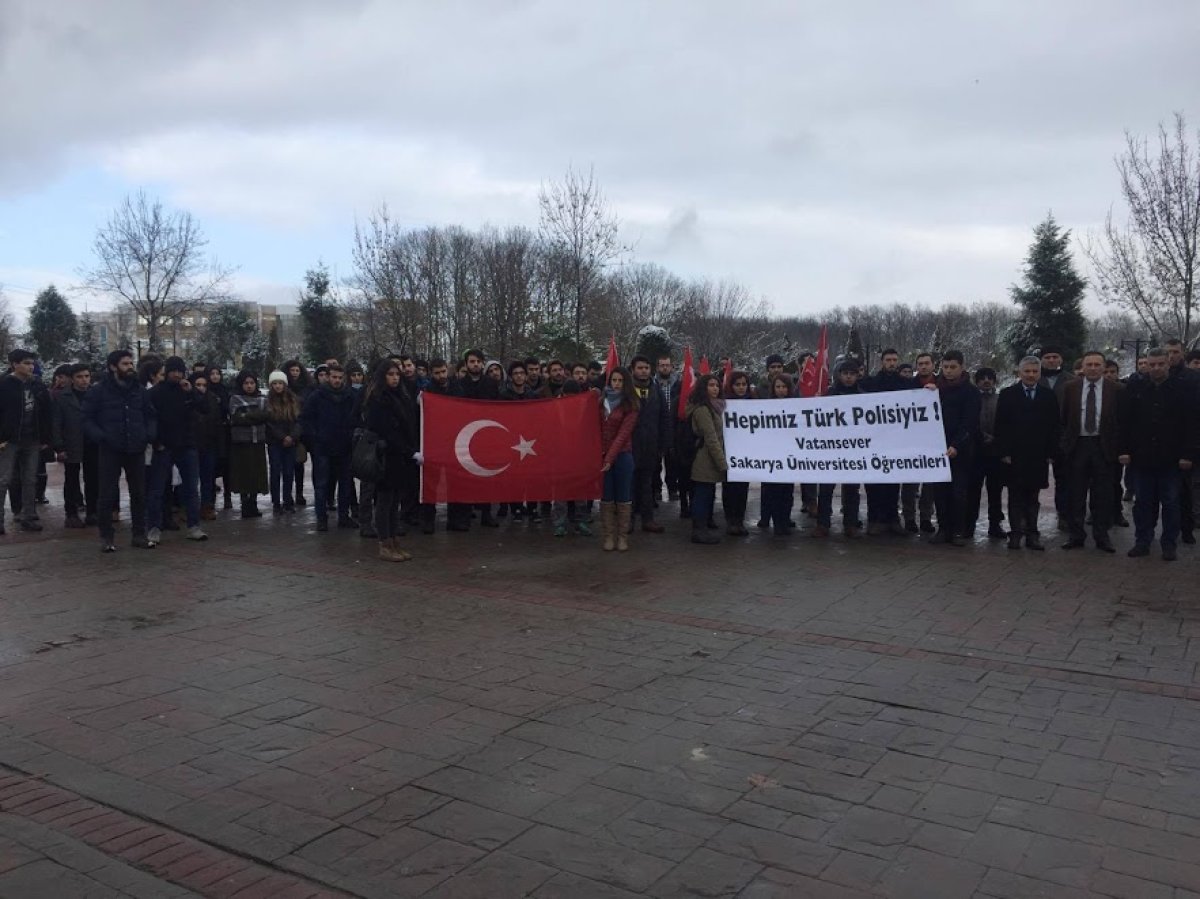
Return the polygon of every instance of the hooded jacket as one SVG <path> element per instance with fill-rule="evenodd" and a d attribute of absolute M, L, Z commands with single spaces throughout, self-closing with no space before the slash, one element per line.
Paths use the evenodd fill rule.
<path fill-rule="evenodd" d="M 957 381 L 949 382 L 942 376 L 937 377 L 937 382 L 941 406 L 941 413 L 947 447 L 953 447 L 959 455 L 972 451 L 978 443 L 978 429 L 981 403 L 979 391 L 964 371 Z"/>
<path fill-rule="evenodd" d="M 179 384 L 167 379 L 157 384 L 148 391 L 150 402 L 154 408 L 157 419 L 157 438 L 156 442 L 170 451 L 175 451 L 194 448 L 195 442 L 192 418 L 193 399 L 191 393 L 187 391 Z"/>

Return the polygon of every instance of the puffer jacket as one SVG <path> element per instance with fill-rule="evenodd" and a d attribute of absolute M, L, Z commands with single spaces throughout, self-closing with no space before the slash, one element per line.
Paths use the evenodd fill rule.
<path fill-rule="evenodd" d="M 610 465 L 614 463 L 619 453 L 632 451 L 632 436 L 639 414 L 637 410 L 628 410 L 623 406 L 619 406 L 606 416 L 604 412 L 604 404 L 600 403 L 601 423 L 601 444 L 603 462 Z"/>
<path fill-rule="evenodd" d="M 706 404 L 688 406 L 688 414 L 693 430 L 700 443 L 693 461 L 691 473 L 692 480 L 707 483 L 719 483 L 724 481 L 728 468 L 724 447 L 723 432 L 723 417 L 717 414 Z"/>
<path fill-rule="evenodd" d="M 117 379 L 110 373 L 90 388 L 83 401 L 81 414 L 85 438 L 101 446 L 117 453 L 140 453 L 156 438 L 157 422 L 154 408 L 147 393 L 136 381 L 118 383 Z"/>
<path fill-rule="evenodd" d="M 304 403 L 300 418 L 301 429 L 305 445 L 315 454 L 333 457 L 347 456 L 351 451 L 353 433 L 358 415 L 357 394 L 347 387 L 337 391 L 325 384 L 308 396 Z"/>
<path fill-rule="evenodd" d="M 236 444 L 264 444 L 266 440 L 266 432 L 269 414 L 266 408 L 266 398 L 262 396 L 249 396 L 239 393 L 230 395 L 231 443 Z"/>

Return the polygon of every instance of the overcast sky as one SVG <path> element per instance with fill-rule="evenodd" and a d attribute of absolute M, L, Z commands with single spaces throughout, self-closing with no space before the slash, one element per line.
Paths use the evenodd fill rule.
<path fill-rule="evenodd" d="M 92 235 L 125 194 L 141 187 L 197 214 L 220 261 L 240 267 L 239 285 L 246 299 L 288 300 L 319 256 L 347 275 L 354 222 L 385 200 L 404 224 L 536 224 L 538 186 L 569 166 L 593 166 L 638 255 L 688 275 L 737 279 L 785 313 L 852 303 L 1005 300 L 1036 223 L 1050 210 L 1079 234 L 1098 225 L 1117 196 L 1113 162 L 1126 128 L 1145 134 L 1178 109 L 1200 126 L 1200 3 L 1195 0 L 1060 0 L 973 2 L 768 2 L 716 0 L 416 2 L 393 0 L 0 0 L 0 282 L 18 311 L 50 280 L 69 286 L 89 258 Z"/>

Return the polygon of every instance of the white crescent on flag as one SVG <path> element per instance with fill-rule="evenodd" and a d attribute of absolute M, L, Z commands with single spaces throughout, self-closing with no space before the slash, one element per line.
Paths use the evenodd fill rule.
<path fill-rule="evenodd" d="M 471 474 L 482 478 L 491 477 L 501 473 L 510 467 L 511 463 L 495 469 L 488 469 L 478 464 L 471 455 L 470 446 L 471 441 L 477 432 L 490 428 L 499 428 L 507 432 L 507 427 L 500 423 L 489 419 L 472 421 L 461 429 L 455 440 L 455 456 L 460 465 Z"/>

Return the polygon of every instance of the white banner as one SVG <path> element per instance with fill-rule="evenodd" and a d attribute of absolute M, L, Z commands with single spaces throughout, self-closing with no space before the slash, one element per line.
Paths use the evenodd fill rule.
<path fill-rule="evenodd" d="M 938 391 L 922 389 L 802 399 L 728 400 L 724 417 L 724 437 L 729 481 L 800 483 L 916 483 L 951 481 Z"/>

